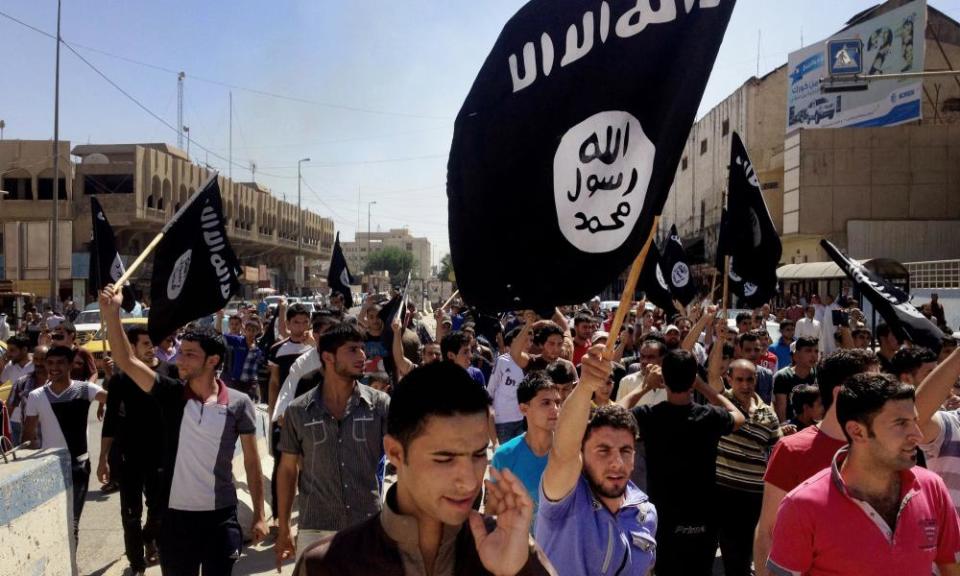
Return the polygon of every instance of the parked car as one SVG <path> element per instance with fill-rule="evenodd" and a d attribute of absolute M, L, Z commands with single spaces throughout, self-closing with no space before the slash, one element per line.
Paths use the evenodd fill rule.
<path fill-rule="evenodd" d="M 105 330 L 100 329 L 98 324 L 98 328 L 94 334 L 82 347 L 93 354 L 98 372 L 103 374 L 103 358 L 107 346 Z M 138 325 L 145 327 L 147 326 L 147 318 L 141 317 L 129 317 L 120 319 L 123 326 Z"/>

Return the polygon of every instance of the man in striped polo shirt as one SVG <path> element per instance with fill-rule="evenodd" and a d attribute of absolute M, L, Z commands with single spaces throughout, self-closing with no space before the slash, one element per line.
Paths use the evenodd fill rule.
<path fill-rule="evenodd" d="M 955 507 L 960 511 L 960 413 L 956 410 L 941 410 L 942 403 L 949 398 L 953 392 L 953 388 L 960 378 L 960 349 L 956 349 L 927 376 L 916 390 L 916 404 L 919 424 L 923 433 L 923 443 L 919 446 L 924 452 L 928 469 L 937 473 L 943 478 L 949 490 Z"/>
<path fill-rule="evenodd" d="M 754 531 L 761 512 L 766 464 L 771 449 L 782 436 L 779 422 L 773 408 L 762 400 L 756 391 L 757 369 L 753 363 L 743 358 L 730 363 L 727 374 L 731 389 L 723 391 L 723 382 L 720 376 L 720 359 L 715 352 L 710 359 L 710 383 L 713 388 L 724 395 L 745 416 L 745 424 L 719 440 L 717 460 L 717 501 L 720 507 L 718 518 L 718 539 L 724 565 L 724 573 L 728 576 L 750 576 Z"/>

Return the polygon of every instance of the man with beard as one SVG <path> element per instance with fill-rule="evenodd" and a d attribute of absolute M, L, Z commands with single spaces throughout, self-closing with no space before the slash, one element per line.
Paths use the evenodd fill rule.
<path fill-rule="evenodd" d="M 390 402 L 389 395 L 357 382 L 362 375 L 366 359 L 363 334 L 353 324 L 339 323 L 320 336 L 317 348 L 323 365 L 323 381 L 316 388 L 298 397 L 287 407 L 280 445 L 281 457 L 277 478 L 279 533 L 275 547 L 278 565 L 298 548 L 302 550 L 328 534 L 368 519 L 380 511 L 381 493 L 377 472 L 383 449 L 382 443 L 386 430 L 387 413 Z M 300 513 L 296 546 L 290 528 L 291 513 L 298 482 L 299 465 Z"/>
<path fill-rule="evenodd" d="M 520 480 L 508 471 L 490 473 L 496 482 L 487 484 L 488 494 L 499 513 L 496 519 L 485 518 L 471 508 L 480 491 L 487 465 L 487 420 L 489 397 L 463 370 L 449 362 L 436 362 L 413 370 L 395 388 L 386 425 L 390 433 L 381 440 L 389 461 L 397 467 L 397 481 L 386 493 L 382 510 L 304 550 L 297 572 L 308 576 L 361 576 L 385 574 L 486 576 L 492 574 L 534 576 L 547 575 L 547 565 L 528 536 L 533 505 Z M 333 358 L 324 353 L 325 363 Z"/>
<path fill-rule="evenodd" d="M 657 572 L 659 576 L 697 576 L 711 574 L 717 543 L 717 527 L 715 519 L 717 452 L 720 439 L 743 425 L 745 417 L 728 399 L 697 378 L 697 365 L 693 354 L 683 349 L 666 353 L 662 365 L 662 384 L 667 388 L 667 400 L 656 405 L 639 406 L 633 409 L 646 450 L 647 480 L 651 499 L 657 507 L 659 518 Z M 701 393 L 712 405 L 699 404 L 693 401 L 694 388 Z"/>
<path fill-rule="evenodd" d="M 601 406 L 591 413 L 591 397 L 610 378 L 612 363 L 601 356 L 602 347 L 596 345 L 582 358 L 580 382 L 567 399 L 560 414 L 553 444 L 540 486 L 540 499 L 536 528 L 536 540 L 543 548 L 551 562 L 564 575 L 597 574 L 646 575 L 656 557 L 657 511 L 647 498 L 629 479 L 634 463 L 634 444 L 637 433 L 636 423 L 627 410 L 617 405 Z"/>
<path fill-rule="evenodd" d="M 833 574 L 929 574 L 935 563 L 942 575 L 960 575 L 960 521 L 942 479 L 934 473 L 916 466 L 916 449 L 923 437 L 917 418 L 913 386 L 902 383 L 889 374 L 857 374 L 842 386 L 836 400 L 837 417 L 849 445 L 836 454 L 830 467 L 817 473 L 785 498 L 779 508 L 767 568 L 774 575 L 807 574 L 815 576 Z"/>
<path fill-rule="evenodd" d="M 579 364 L 583 356 L 590 348 L 593 334 L 597 327 L 595 318 L 590 314 L 583 312 L 579 312 L 574 319 L 574 334 L 573 341 L 574 345 L 572 361 L 575 366 Z"/>

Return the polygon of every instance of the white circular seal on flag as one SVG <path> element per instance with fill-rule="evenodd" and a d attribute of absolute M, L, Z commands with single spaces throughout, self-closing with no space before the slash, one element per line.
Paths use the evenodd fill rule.
<path fill-rule="evenodd" d="M 686 286 L 689 280 L 689 268 L 684 262 L 677 262 L 674 266 L 671 273 L 672 281 L 673 285 L 679 288 Z"/>
<path fill-rule="evenodd" d="M 595 114 L 569 129 L 562 137 L 554 157 L 553 170 L 553 183 L 559 228 L 567 240 L 581 251 L 591 253 L 605 253 L 615 250 L 623 244 L 629 236 L 641 213 L 652 171 L 656 149 L 644 132 L 638 119 L 627 111 L 603 111 Z"/>
<path fill-rule="evenodd" d="M 750 282 L 745 282 L 743 287 L 744 289 L 744 295 L 748 297 L 753 295 L 757 292 L 758 286 Z"/>
<path fill-rule="evenodd" d="M 178 298 L 185 284 L 189 271 L 193 249 L 189 249 L 178 257 L 174 264 L 167 283 L 167 296 L 169 300 L 174 300 Z"/>
<path fill-rule="evenodd" d="M 350 286 L 351 284 L 349 275 L 346 268 L 344 268 L 341 272 L 340 276 L 340 280 L 344 287 L 345 286 Z"/>
<path fill-rule="evenodd" d="M 661 268 L 660 268 L 659 263 L 655 268 L 655 272 L 657 281 L 664 290 L 669 290 L 669 287 L 666 282 L 663 276 Z"/>

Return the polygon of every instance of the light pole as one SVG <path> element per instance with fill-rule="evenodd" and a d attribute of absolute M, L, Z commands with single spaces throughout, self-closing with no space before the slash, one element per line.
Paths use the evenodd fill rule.
<path fill-rule="evenodd" d="M 311 161 L 309 157 L 298 160 L 297 164 L 298 172 L 298 193 L 297 197 L 298 219 L 297 257 L 296 262 L 297 267 L 296 278 L 300 278 L 300 284 L 303 284 L 303 262 L 302 251 L 303 223 L 301 203 L 302 169 L 302 163 Z"/>
<path fill-rule="evenodd" d="M 190 130 L 189 126 L 184 125 L 182 128 L 183 132 L 186 134 L 187 140 L 187 146 L 186 150 L 188 158 L 189 160 L 190 158 L 190 138 L 189 134 Z"/>
<path fill-rule="evenodd" d="M 4 140 L 3 139 L 3 132 L 5 128 L 6 125 L 4 120 L 0 119 L 0 141 Z"/>
<path fill-rule="evenodd" d="M 52 202 L 52 220 L 53 224 L 51 234 L 51 272 L 50 276 L 51 284 L 51 305 L 55 310 L 59 292 L 59 228 L 59 146 L 59 81 L 60 59 L 61 25 L 61 0 L 57 2 L 57 26 L 55 63 L 54 128 L 53 155 L 53 166 L 54 172 Z"/>
<path fill-rule="evenodd" d="M 368 228 L 367 233 L 368 231 L 367 242 L 367 263 L 369 262 L 370 256 L 370 247 L 371 225 L 371 206 L 378 203 L 375 201 L 369 201 L 368 204 Z"/>

